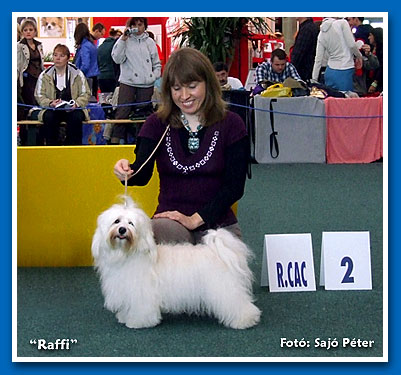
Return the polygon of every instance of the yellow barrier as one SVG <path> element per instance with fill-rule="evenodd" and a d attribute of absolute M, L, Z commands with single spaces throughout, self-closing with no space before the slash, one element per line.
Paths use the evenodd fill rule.
<path fill-rule="evenodd" d="M 92 237 L 96 227 L 97 216 L 113 204 L 119 201 L 118 196 L 124 193 L 124 185 L 117 180 L 113 173 L 113 166 L 118 159 L 125 158 L 132 161 L 134 157 L 134 146 L 108 146 L 24 147 L 17 147 L 17 266 L 47 267 L 92 266 L 92 258 L 90 249 Z M 152 178 L 146 187 L 129 187 L 128 192 L 150 217 L 156 208 L 159 188 L 159 179 L 156 169 Z M 232 209 L 237 212 L 237 203 Z"/>
<path fill-rule="evenodd" d="M 18 147 L 17 152 L 17 213 L 18 221 L 17 237 L 18 251 L 17 258 L 18 266 L 88 266 L 93 264 L 90 249 L 92 237 L 96 227 L 97 215 L 118 201 L 117 196 L 124 193 L 124 187 L 115 177 L 112 171 L 116 161 L 121 158 L 134 159 L 133 146 L 110 146 L 29 147 Z M 149 216 L 156 209 L 159 183 L 157 171 L 147 187 L 129 187 L 129 192 Z"/>

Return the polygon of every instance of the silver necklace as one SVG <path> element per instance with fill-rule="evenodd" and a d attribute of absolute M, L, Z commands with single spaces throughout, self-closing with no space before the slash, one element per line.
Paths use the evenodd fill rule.
<path fill-rule="evenodd" d="M 188 147 L 188 148 L 191 153 L 195 153 L 199 148 L 200 144 L 200 139 L 199 141 L 198 133 L 203 127 L 203 125 L 199 124 L 196 131 L 192 131 L 189 125 L 188 121 L 183 113 L 182 112 L 180 116 L 185 129 L 189 132 Z"/>

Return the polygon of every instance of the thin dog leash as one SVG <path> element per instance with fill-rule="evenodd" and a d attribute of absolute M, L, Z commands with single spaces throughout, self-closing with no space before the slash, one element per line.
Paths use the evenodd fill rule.
<path fill-rule="evenodd" d="M 170 128 L 170 123 L 166 128 L 163 134 L 152 152 L 142 165 L 138 168 L 138 170 L 134 172 L 130 178 L 134 177 L 135 175 L 139 173 L 144 166 L 149 162 L 159 147 L 160 145 L 167 133 Z M 124 183 L 125 187 L 124 194 L 124 206 L 127 207 L 127 199 L 128 195 L 127 190 L 128 175 L 126 174 L 125 173 Z"/>

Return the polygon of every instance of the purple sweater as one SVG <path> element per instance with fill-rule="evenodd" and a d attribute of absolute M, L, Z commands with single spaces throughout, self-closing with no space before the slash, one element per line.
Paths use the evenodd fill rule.
<path fill-rule="evenodd" d="M 180 133 L 187 130 L 170 128 L 165 138 L 161 144 L 156 154 L 156 162 L 160 180 L 159 203 L 155 213 L 173 210 L 177 210 L 188 216 L 197 211 L 207 224 L 205 228 L 231 225 L 238 221 L 229 206 L 241 197 L 237 196 L 229 196 L 233 190 L 228 186 L 226 170 L 227 166 L 227 150 L 232 145 L 245 138 L 247 134 L 244 123 L 239 116 L 231 112 L 227 112 L 225 119 L 204 129 L 199 150 L 194 154 L 189 154 L 183 147 L 183 143 L 180 138 Z M 143 126 L 139 134 L 140 137 L 152 140 L 156 143 L 162 135 L 166 127 L 156 115 L 151 115 Z M 233 184 L 239 184 L 242 196 L 245 180 L 247 159 L 242 156 L 238 166 L 241 175 L 234 178 Z M 214 207 L 210 207 L 219 195 L 223 197 L 219 201 L 219 206 L 222 200 L 227 202 L 223 204 L 224 210 L 210 214 Z M 130 184 L 135 184 L 135 181 L 130 181 Z M 141 156 L 137 153 L 137 159 Z M 221 190 L 225 190 L 227 195 Z"/>

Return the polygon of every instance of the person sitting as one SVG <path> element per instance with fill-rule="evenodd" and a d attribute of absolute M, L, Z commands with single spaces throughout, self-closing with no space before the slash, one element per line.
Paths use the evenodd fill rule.
<path fill-rule="evenodd" d="M 302 81 L 302 80 L 295 67 L 291 63 L 287 62 L 287 56 L 285 51 L 279 48 L 272 51 L 270 62 L 264 62 L 258 65 L 256 69 L 256 76 L 257 84 L 260 86 L 266 81 L 273 83 L 280 83 L 284 82 L 288 78 L 292 78 L 297 81 Z"/>
<path fill-rule="evenodd" d="M 66 122 L 66 144 L 71 145 L 78 145 L 82 144 L 82 120 L 89 120 L 89 115 L 87 110 L 82 108 L 87 107 L 91 92 L 85 76 L 83 72 L 68 62 L 70 57 L 70 52 L 67 46 L 58 43 L 53 51 L 53 57 L 54 65 L 48 68 L 40 74 L 35 89 L 35 97 L 38 103 L 42 107 L 50 107 L 54 109 L 42 109 L 38 115 L 38 120 L 43 122 L 42 133 L 46 141 L 46 145 L 59 145 L 59 129 L 61 122 Z M 69 110 L 55 109 L 64 103 L 64 102 L 69 102 Z"/>
<path fill-rule="evenodd" d="M 172 53 L 163 72 L 162 85 L 162 103 L 157 113 L 151 115 L 146 121 L 139 132 L 135 162 L 131 165 L 127 159 L 121 159 L 115 164 L 114 173 L 121 182 L 127 179 L 130 186 L 144 186 L 150 181 L 156 161 L 160 182 L 158 206 L 152 220 L 152 225 L 156 242 L 183 242 L 198 243 L 207 229 L 222 227 L 241 237 L 240 227 L 230 206 L 242 197 L 244 191 L 249 151 L 249 142 L 245 125 L 240 116 L 227 110 L 221 95 L 221 90 L 212 65 L 208 58 L 197 50 L 190 48 L 181 48 Z M 134 170 L 139 172 L 133 177 Z M 150 162 L 144 163 L 150 156 Z M 157 143 L 162 140 L 158 149 Z M 156 147 L 157 151 L 151 156 Z"/>
<path fill-rule="evenodd" d="M 372 52 L 377 58 L 379 62 L 379 67 L 372 72 L 373 74 L 372 81 L 368 89 L 369 94 L 379 93 L 383 91 L 383 29 L 379 27 L 373 29 L 369 36 L 369 42 L 373 47 Z"/>
<path fill-rule="evenodd" d="M 237 78 L 228 76 L 228 65 L 222 62 L 217 62 L 213 64 L 214 69 L 216 73 L 216 76 L 219 81 L 222 90 L 235 90 L 242 89 L 244 88 L 241 81 Z"/>

